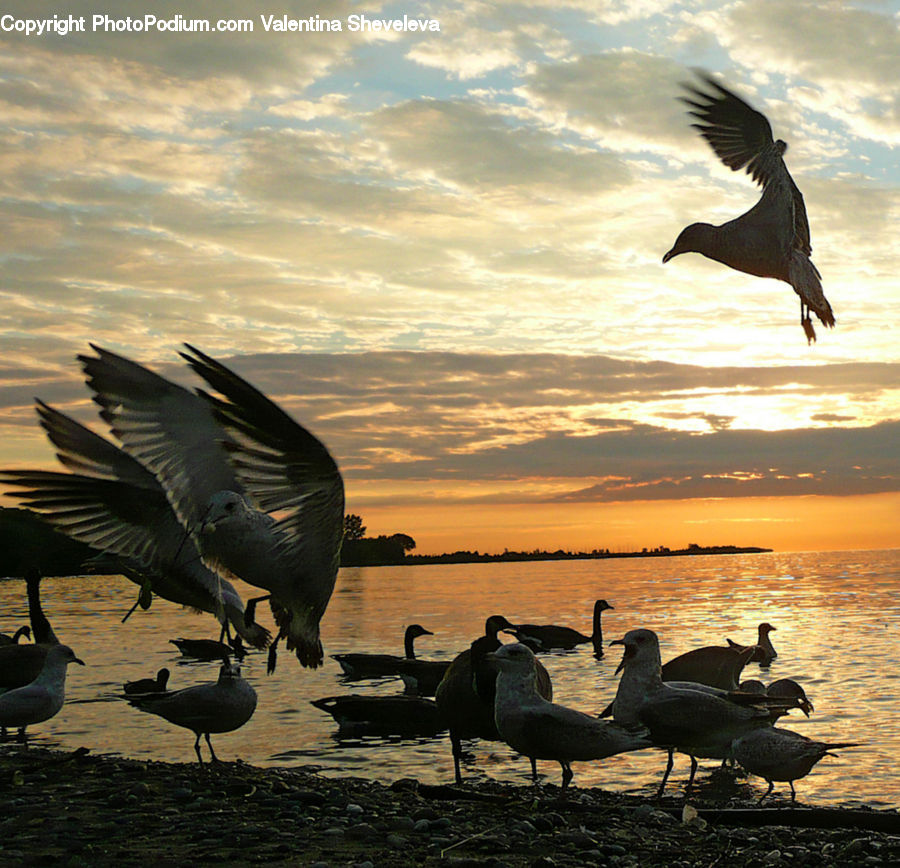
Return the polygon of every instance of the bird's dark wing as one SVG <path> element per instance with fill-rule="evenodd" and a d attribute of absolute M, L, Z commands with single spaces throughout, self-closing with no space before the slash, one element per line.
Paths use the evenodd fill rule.
<path fill-rule="evenodd" d="M 191 391 L 166 379 L 137 363 L 104 349 L 91 345 L 97 356 L 79 355 L 89 386 L 95 393 L 95 400 L 102 408 L 101 414 L 126 451 L 148 469 L 161 483 L 181 523 L 196 534 L 204 520 L 209 498 L 221 489 L 243 492 L 222 448 L 227 435 L 215 419 L 208 404 Z"/>
<path fill-rule="evenodd" d="M 187 344 L 189 353 L 181 353 L 192 369 L 223 397 L 216 397 L 200 390 L 200 394 L 212 405 L 217 420 L 232 437 L 226 446 L 231 464 L 247 491 L 265 512 L 286 510 L 276 525 L 284 541 L 283 556 L 290 561 L 308 559 L 313 552 L 316 558 L 336 559 L 343 534 L 344 486 L 339 469 L 324 444 L 257 389 L 224 365 Z"/>
<path fill-rule="evenodd" d="M 682 85 L 692 96 L 680 99 L 692 108 L 689 114 L 699 121 L 692 125 L 708 142 L 724 164 L 735 171 L 744 167 L 754 180 L 765 188 L 773 181 L 786 187 L 777 194 L 792 203 L 794 232 L 792 246 L 807 255 L 811 254 L 810 231 L 803 197 L 787 170 L 782 156 L 788 146 L 782 140 L 774 141 L 771 125 L 765 116 L 707 74 L 697 72 L 709 90 L 705 91 L 690 84 Z"/>
<path fill-rule="evenodd" d="M 693 96 L 680 98 L 693 109 L 688 113 L 699 120 L 693 125 L 708 142 L 725 165 L 735 171 L 744 167 L 756 182 L 765 187 L 780 162 L 785 145 L 774 141 L 771 127 L 766 117 L 710 76 L 702 73 L 698 73 L 710 91 L 704 91 L 690 84 L 682 85 Z"/>

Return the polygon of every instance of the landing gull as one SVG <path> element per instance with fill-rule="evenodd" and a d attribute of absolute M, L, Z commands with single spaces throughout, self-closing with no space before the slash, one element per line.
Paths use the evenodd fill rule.
<path fill-rule="evenodd" d="M 249 383 L 221 363 L 189 345 L 181 357 L 220 397 L 199 389 L 195 393 L 169 381 L 133 361 L 92 345 L 95 355 L 78 357 L 104 417 L 125 449 L 157 477 L 182 525 L 189 530 L 207 565 L 269 591 L 270 605 L 280 631 L 270 650 L 270 670 L 274 668 L 276 644 L 283 638 L 303 666 L 317 668 L 324 660 L 318 625 L 333 591 L 340 558 L 344 513 L 344 488 L 340 471 L 324 444 Z"/>
<path fill-rule="evenodd" d="M 49 647 L 40 672 L 34 680 L 23 686 L 8 691 L 0 696 L 0 724 L 3 728 L 12 727 L 19 729 L 21 739 L 25 741 L 25 727 L 51 719 L 59 712 L 64 703 L 66 675 L 68 664 L 73 662 L 84 665 L 69 646 L 58 644 Z"/>
<path fill-rule="evenodd" d="M 771 727 L 750 732 L 733 741 L 733 753 L 736 760 L 750 773 L 764 778 L 768 784 L 768 788 L 759 801 L 764 800 L 772 791 L 775 781 L 789 781 L 792 802 L 796 799 L 794 781 L 806 776 L 824 756 L 837 756 L 830 751 L 841 748 L 859 746 L 857 742 L 821 742 L 783 728 Z"/>
<path fill-rule="evenodd" d="M 488 656 L 499 668 L 496 684 L 495 707 L 495 721 L 499 736 L 517 752 L 532 759 L 556 760 L 562 768 L 562 789 L 566 790 L 573 776 L 571 762 L 598 760 L 618 753 L 654 747 L 645 730 L 632 732 L 619 725 L 593 717 L 574 709 L 548 701 L 538 693 L 536 662 L 533 652 L 524 644 L 516 643 L 503 646 Z"/>
<path fill-rule="evenodd" d="M 154 693 L 126 697 L 131 704 L 142 711 L 157 715 L 176 725 L 193 731 L 196 737 L 194 747 L 199 763 L 203 764 L 200 748 L 200 736 L 204 736 L 209 747 L 212 762 L 218 762 L 210 740 L 210 734 L 234 731 L 248 722 L 256 709 L 257 697 L 255 690 L 240 674 L 240 665 L 231 663 L 222 663 L 217 681 L 198 685 L 172 692 Z"/>
<path fill-rule="evenodd" d="M 624 644 L 623 660 L 617 671 L 622 673 L 612 711 L 614 720 L 625 726 L 642 725 L 648 727 L 654 744 L 669 751 L 667 767 L 657 794 L 662 794 L 672 767 L 674 749 L 687 754 L 691 757 L 691 772 L 687 788 L 689 793 L 692 786 L 697 766 L 697 757 L 723 759 L 731 755 L 731 743 L 741 735 L 761 727 L 771 726 L 772 714 L 769 709 L 761 706 L 739 704 L 706 691 L 671 686 L 662 680 L 658 637 L 651 629 L 630 630 L 623 638 L 609 644 Z"/>
<path fill-rule="evenodd" d="M 104 553 L 91 561 L 94 568 L 120 573 L 151 593 L 177 604 L 213 614 L 225 628 L 230 627 L 254 647 L 265 647 L 269 641 L 269 632 L 257 623 L 246 624 L 244 603 L 234 586 L 202 564 L 196 543 L 179 522 L 158 479 L 127 452 L 44 402 L 36 401 L 40 423 L 57 450 L 58 460 L 73 473 L 35 470 L 3 471 L 0 475 L 6 482 L 24 490 L 15 494 L 25 507 L 36 511 L 62 532 Z"/>
<path fill-rule="evenodd" d="M 761 198 L 748 212 L 719 226 L 696 222 L 683 229 L 674 245 L 663 257 L 663 263 L 682 253 L 696 252 L 744 273 L 783 280 L 791 285 L 801 300 L 801 324 L 809 343 L 816 338 L 810 315 L 812 310 L 826 327 L 834 327 L 835 321 L 832 310 L 822 290 L 821 276 L 811 260 L 810 230 L 803 198 L 782 160 L 788 144 L 781 140 L 774 140 L 770 123 L 765 116 L 707 74 L 697 72 L 707 90 L 684 84 L 689 96 L 680 99 L 693 109 L 688 113 L 700 121 L 693 125 L 707 141 L 724 164 L 734 171 L 744 168 L 762 188 Z"/>
<path fill-rule="evenodd" d="M 601 618 L 602 612 L 614 608 L 605 599 L 600 599 L 595 602 L 593 610 L 592 635 L 586 635 L 572 628 L 556 625 L 517 624 L 514 633 L 518 640 L 539 651 L 548 651 L 554 649 L 568 650 L 585 643 L 592 642 L 596 655 L 603 656 Z"/>

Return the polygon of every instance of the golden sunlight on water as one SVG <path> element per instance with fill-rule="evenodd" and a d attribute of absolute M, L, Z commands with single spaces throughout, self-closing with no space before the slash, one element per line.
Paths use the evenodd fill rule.
<path fill-rule="evenodd" d="M 322 628 L 327 655 L 351 650 L 401 653 L 404 626 L 417 621 L 436 634 L 418 639 L 417 652 L 423 658 L 450 659 L 481 632 L 486 615 L 501 613 L 513 621 L 566 624 L 589 634 L 592 602 L 603 596 L 616 608 L 604 614 L 604 644 L 635 627 L 648 627 L 660 634 L 663 661 L 697 646 L 754 641 L 760 620 L 776 625 L 773 641 L 779 655 L 768 672 L 751 663 L 743 675 L 769 681 L 789 676 L 803 683 L 816 708 L 809 721 L 796 711 L 780 724 L 823 740 L 865 742 L 821 763 L 796 786 L 801 801 L 823 804 L 900 805 L 900 789 L 893 771 L 900 744 L 900 701 L 894 655 L 900 621 L 900 551 L 781 554 L 343 569 Z M 113 698 L 123 681 L 154 674 L 162 665 L 171 668 L 171 689 L 215 679 L 217 664 L 187 662 L 167 640 L 183 636 L 218 638 L 214 620 L 159 601 L 120 624 L 136 595 L 134 586 L 117 577 L 45 579 L 41 586 L 44 607 L 62 641 L 72 645 L 88 666 L 70 668 L 66 706 L 56 718 L 33 729 L 35 743 L 148 759 L 191 762 L 193 735 Z M 333 718 L 309 705 L 310 699 L 352 692 L 391 694 L 403 690 L 399 680 L 344 682 L 333 659 L 318 671 L 304 670 L 283 651 L 274 677 L 265 675 L 265 654 L 250 653 L 242 671 L 259 692 L 259 706 L 251 722 L 237 732 L 213 737 L 219 757 L 264 765 L 312 765 L 334 774 L 351 774 L 389 781 L 411 776 L 430 783 L 453 781 L 448 738 L 405 740 L 373 737 L 339 740 Z M 587 644 L 575 651 L 542 656 L 554 682 L 555 700 L 597 714 L 615 695 L 620 649 L 613 647 L 599 662 Z M 575 785 L 651 793 L 664 769 L 664 753 L 646 751 L 575 766 Z M 528 763 L 499 743 L 472 743 L 473 760 L 463 774 L 528 784 Z M 0 581 L 1 628 L 9 633 L 28 619 L 22 581 Z M 678 756 L 670 787 L 684 785 L 689 761 Z M 739 779 L 743 794 L 762 793 L 766 784 L 758 779 Z M 547 781 L 559 783 L 559 767 L 544 761 L 538 764 Z M 719 764 L 706 760 L 700 770 L 709 773 Z"/>

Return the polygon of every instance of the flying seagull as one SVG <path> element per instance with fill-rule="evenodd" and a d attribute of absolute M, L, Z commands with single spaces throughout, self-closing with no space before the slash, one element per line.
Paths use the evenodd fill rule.
<path fill-rule="evenodd" d="M 719 226 L 696 222 L 683 229 L 672 248 L 663 257 L 663 263 L 682 253 L 697 252 L 737 270 L 757 276 L 775 278 L 789 283 L 800 297 L 802 326 L 809 342 L 816 338 L 810 315 L 814 311 L 825 327 L 834 327 L 835 321 L 831 307 L 822 290 L 820 274 L 811 260 L 810 230 L 803 198 L 782 160 L 788 145 L 782 140 L 774 140 L 770 124 L 766 117 L 706 73 L 697 72 L 708 91 L 689 84 L 683 85 L 691 96 L 679 98 L 692 108 L 689 114 L 700 122 L 692 124 L 709 143 L 722 162 L 735 172 L 743 167 L 762 188 L 761 198 L 748 212 Z"/>
<path fill-rule="evenodd" d="M 325 445 L 258 390 L 221 363 L 188 345 L 181 357 L 221 398 L 198 388 L 194 393 L 119 355 L 92 345 L 95 355 L 78 356 L 103 417 L 124 448 L 159 480 L 180 523 L 191 535 L 205 563 L 223 575 L 232 575 L 269 591 L 270 605 L 280 632 L 270 648 L 270 671 L 274 668 L 276 644 L 283 638 L 303 666 L 317 668 L 324 660 L 318 627 L 334 588 L 343 533 L 344 489 L 341 473 Z"/>
<path fill-rule="evenodd" d="M 70 417 L 37 400 L 37 410 L 41 425 L 56 448 L 59 461 L 74 473 L 36 470 L 0 471 L 0 478 L 25 490 L 16 494 L 24 506 L 36 511 L 59 530 L 103 553 L 89 562 L 96 568 L 120 573 L 146 591 L 181 605 L 214 614 L 224 627 L 231 626 L 254 647 L 267 647 L 270 634 L 261 625 L 246 622 L 245 606 L 235 587 L 202 564 L 196 544 L 179 522 L 158 479 L 129 454 Z"/>

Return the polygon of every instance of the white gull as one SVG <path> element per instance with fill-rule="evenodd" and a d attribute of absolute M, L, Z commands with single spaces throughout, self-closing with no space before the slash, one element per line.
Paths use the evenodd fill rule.
<path fill-rule="evenodd" d="M 501 738 L 516 751 L 532 760 L 541 759 L 558 761 L 562 769 L 562 790 L 567 788 L 573 776 L 571 762 L 598 760 L 618 753 L 654 747 L 645 730 L 631 732 L 619 725 L 590 716 L 578 710 L 548 701 L 538 692 L 536 662 L 533 652 L 525 644 L 515 643 L 503 646 L 488 656 L 499 668 L 496 686 L 494 711 L 497 730 Z"/>
<path fill-rule="evenodd" d="M 67 665 L 73 662 L 84 665 L 69 646 L 58 644 L 49 647 L 40 672 L 34 680 L 23 686 L 8 691 L 0 695 L 0 724 L 3 728 L 14 727 L 19 729 L 20 738 L 25 741 L 25 727 L 51 719 L 60 711 L 64 702 Z"/>
<path fill-rule="evenodd" d="M 240 674 L 239 664 L 222 663 L 217 681 L 198 685 L 167 693 L 149 693 L 138 696 L 127 696 L 129 703 L 142 711 L 157 715 L 176 725 L 194 731 L 196 738 L 194 747 L 199 763 L 203 764 L 200 748 L 200 736 L 204 736 L 209 747 L 212 761 L 218 762 L 210 740 L 210 734 L 234 731 L 248 722 L 256 709 L 257 697 L 255 690 Z"/>
<path fill-rule="evenodd" d="M 692 786 L 697 767 L 697 757 L 724 759 L 731 755 L 731 743 L 738 737 L 757 728 L 771 726 L 771 711 L 764 707 L 738 704 L 708 691 L 674 686 L 662 681 L 658 637 L 652 630 L 638 629 L 627 632 L 623 639 L 609 643 L 625 645 L 623 659 L 618 669 L 622 674 L 612 708 L 613 719 L 627 727 L 642 725 L 647 727 L 655 744 L 669 751 L 667 767 L 657 794 L 662 794 L 672 767 L 674 750 L 689 754 L 691 761 L 691 773 L 687 787 L 688 793 Z"/>
<path fill-rule="evenodd" d="M 182 359 L 222 397 L 216 397 L 199 388 L 195 393 L 165 379 L 137 363 L 92 345 L 96 355 L 79 357 L 103 416 L 125 449 L 157 477 L 182 525 L 190 531 L 207 565 L 267 590 L 279 632 L 270 650 L 270 670 L 274 667 L 275 647 L 283 637 L 302 665 L 316 669 L 324 659 L 318 627 L 333 590 L 340 559 L 344 512 L 344 488 L 340 471 L 324 444 L 235 372 L 189 345 Z"/>
<path fill-rule="evenodd" d="M 57 472 L 36 470 L 4 471 L 0 474 L 8 483 L 25 490 L 15 493 L 24 506 L 37 512 L 64 533 L 109 556 L 92 561 L 92 566 L 122 574 L 149 592 L 177 604 L 213 614 L 225 629 L 230 626 L 253 647 L 265 647 L 269 641 L 269 632 L 257 623 L 246 623 L 244 603 L 234 586 L 203 564 L 194 539 L 179 522 L 158 479 L 131 455 L 70 417 L 37 400 L 37 411 L 41 424 L 57 451 L 58 460 L 73 472 Z"/>

